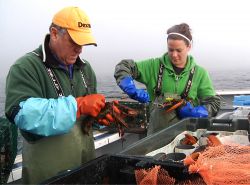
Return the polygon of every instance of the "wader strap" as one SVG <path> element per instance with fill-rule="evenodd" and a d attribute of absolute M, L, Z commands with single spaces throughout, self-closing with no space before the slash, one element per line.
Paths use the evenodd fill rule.
<path fill-rule="evenodd" d="M 159 95 L 160 97 L 162 84 L 163 70 L 163 64 L 161 60 L 160 59 L 160 64 L 158 76 L 157 82 L 157 86 L 155 90 L 155 94 L 158 98 Z M 193 67 L 190 72 L 189 76 L 185 89 L 180 96 L 181 96 L 182 99 L 186 99 L 188 96 L 188 94 L 192 85 L 192 81 L 195 70 L 195 67 Z"/>
<path fill-rule="evenodd" d="M 50 78 L 53 84 L 55 90 L 58 96 L 59 97 L 64 96 L 64 93 L 62 88 L 53 70 L 49 67 L 43 62 L 44 65 L 48 74 L 48 75 Z M 89 94 L 89 90 L 85 79 L 82 70 L 80 70 L 81 74 L 81 75 L 83 82 L 84 85 L 87 90 L 87 94 Z M 43 60 L 42 56 L 41 56 L 37 53 L 36 53 L 33 51 L 32 53 L 39 57 L 42 61 Z"/>
<path fill-rule="evenodd" d="M 53 70 L 44 64 L 44 65 L 51 80 L 53 84 L 55 90 L 58 96 L 59 97 L 64 96 L 64 94 L 60 84 Z"/>
<path fill-rule="evenodd" d="M 87 94 L 90 94 L 89 89 L 85 80 L 84 73 L 83 74 L 82 70 L 80 70 L 82 79 L 83 81 L 83 83 L 87 91 Z"/>
<path fill-rule="evenodd" d="M 64 96 L 64 93 L 60 84 L 53 70 L 49 67 L 43 62 L 44 65 L 49 77 L 50 77 L 51 80 L 55 90 L 58 96 L 59 97 Z M 37 53 L 35 52 L 31 52 L 37 56 L 42 60 L 43 60 L 42 56 L 41 56 Z"/>
<path fill-rule="evenodd" d="M 157 84 L 155 91 L 156 96 L 160 96 L 161 94 L 162 81 L 163 73 L 163 64 L 160 59 L 160 64 L 159 71 L 158 75 Z"/>
<path fill-rule="evenodd" d="M 188 80 L 184 91 L 182 92 L 181 97 L 182 99 L 186 99 L 188 96 L 188 94 L 190 90 L 192 85 L 192 81 L 195 70 L 195 67 L 193 67 L 190 72 Z"/>

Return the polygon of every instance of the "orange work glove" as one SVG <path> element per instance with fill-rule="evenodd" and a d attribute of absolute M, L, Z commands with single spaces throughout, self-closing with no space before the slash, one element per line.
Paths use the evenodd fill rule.
<path fill-rule="evenodd" d="M 105 99 L 104 95 L 100 94 L 90 94 L 92 95 L 83 96 L 85 97 L 80 97 L 76 98 L 77 104 L 77 118 L 79 118 L 81 114 L 87 115 L 91 115 L 89 116 L 95 117 L 99 114 L 102 108 L 104 108 L 105 104 Z"/>

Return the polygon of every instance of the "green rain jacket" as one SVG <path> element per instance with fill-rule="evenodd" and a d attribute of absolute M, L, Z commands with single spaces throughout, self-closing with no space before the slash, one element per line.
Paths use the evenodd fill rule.
<path fill-rule="evenodd" d="M 24 184 L 36 184 L 58 174 L 60 172 L 77 167 L 95 157 L 95 150 L 92 129 L 89 135 L 83 134 L 81 130 L 81 124 L 84 124 L 84 115 L 76 121 L 77 104 L 74 97 L 84 96 L 88 94 L 96 93 L 96 76 L 89 63 L 79 58 L 73 66 L 73 73 L 71 79 L 67 70 L 63 69 L 53 55 L 48 46 L 50 35 L 46 35 L 44 43 L 32 52 L 25 55 L 17 60 L 10 70 L 6 82 L 6 105 L 5 107 L 6 115 L 11 121 L 16 123 L 21 130 L 22 135 L 24 136 L 22 152 L 23 162 L 23 167 L 22 176 Z M 34 128 L 36 128 L 37 121 L 44 126 L 35 131 L 39 133 L 42 129 L 46 131 L 45 126 L 50 126 L 50 128 L 58 127 L 58 131 L 64 126 L 64 132 L 57 131 L 54 135 L 45 136 L 41 136 L 29 130 L 30 123 L 27 125 L 20 115 L 24 114 L 25 111 L 34 118 Z M 59 98 L 56 92 L 54 85 L 49 77 L 44 65 L 42 59 L 54 72 L 63 90 L 64 96 Z M 30 111 L 28 107 L 24 107 L 25 103 L 33 107 L 33 105 L 27 103 L 34 98 L 41 98 L 36 100 L 43 102 L 51 101 L 52 103 L 45 107 L 42 103 Z M 84 84 L 82 75 L 80 71 L 82 71 L 87 85 L 87 89 Z M 59 120 L 58 126 L 53 124 Z M 70 117 L 73 119 L 68 119 Z"/>
<path fill-rule="evenodd" d="M 220 108 L 220 98 L 215 95 L 215 91 L 208 73 L 205 69 L 198 65 L 196 63 L 193 57 L 189 55 L 187 63 L 184 70 L 178 76 L 175 72 L 171 63 L 171 61 L 167 53 L 162 56 L 163 57 L 149 59 L 140 61 L 126 60 L 122 60 L 116 67 L 114 76 L 116 79 L 118 85 L 122 79 L 127 76 L 130 76 L 137 81 L 145 85 L 148 93 L 149 93 L 151 102 L 162 103 L 156 98 L 155 89 L 157 85 L 158 76 L 160 64 L 161 60 L 164 67 L 163 72 L 161 92 L 162 95 L 167 94 L 171 96 L 181 95 L 185 88 L 188 80 L 191 69 L 195 66 L 195 72 L 192 81 L 192 85 L 187 98 L 191 99 L 194 106 L 201 105 L 205 105 L 207 109 L 210 116 L 215 116 L 218 112 Z M 167 113 L 157 107 L 151 103 L 151 111 L 148 132 L 150 134 L 160 130 L 169 126 L 179 120 L 175 112 Z"/>

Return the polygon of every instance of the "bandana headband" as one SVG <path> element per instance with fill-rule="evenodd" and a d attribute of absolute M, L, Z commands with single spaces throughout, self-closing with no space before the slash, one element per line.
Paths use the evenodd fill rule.
<path fill-rule="evenodd" d="M 189 43 L 190 45 L 191 43 L 190 39 L 188 39 L 185 35 L 175 32 L 171 32 L 173 33 L 169 33 L 168 36 L 171 35 L 178 35 L 186 39 Z"/>

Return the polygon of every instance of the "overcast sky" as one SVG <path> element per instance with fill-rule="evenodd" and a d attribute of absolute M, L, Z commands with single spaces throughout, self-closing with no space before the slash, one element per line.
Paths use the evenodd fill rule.
<path fill-rule="evenodd" d="M 179 0 L 177 1 L 161 0 L 66 0 L 0 0 L 0 47 L 1 75 L 6 75 L 9 68 L 17 58 L 39 46 L 43 40 L 54 14 L 63 7 L 71 5 L 81 7 L 89 16 L 92 26 L 93 33 L 99 47 L 89 46 L 83 48 L 83 52 L 81 56 L 89 61 L 92 65 L 97 74 L 113 74 L 115 65 L 122 59 L 127 58 L 138 60 L 161 56 L 166 50 L 166 30 L 173 25 L 185 22 L 189 24 L 192 30 L 194 44 L 191 53 L 196 59 L 198 63 L 209 70 L 242 68 L 250 70 L 250 60 L 248 54 L 250 51 L 250 8 L 246 0 L 229 0 L 225 1 L 219 0 Z"/>

